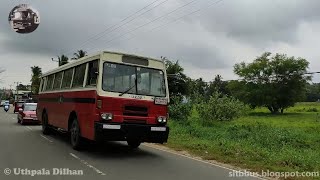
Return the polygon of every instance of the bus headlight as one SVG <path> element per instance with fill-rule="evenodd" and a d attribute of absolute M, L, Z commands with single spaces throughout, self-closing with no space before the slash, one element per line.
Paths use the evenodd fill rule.
<path fill-rule="evenodd" d="M 112 120 L 113 118 L 113 114 L 111 113 L 102 113 L 101 116 L 102 119 L 105 120 Z"/>
<path fill-rule="evenodd" d="M 167 118 L 164 116 L 159 116 L 157 119 L 158 123 L 166 123 L 167 122 Z"/>

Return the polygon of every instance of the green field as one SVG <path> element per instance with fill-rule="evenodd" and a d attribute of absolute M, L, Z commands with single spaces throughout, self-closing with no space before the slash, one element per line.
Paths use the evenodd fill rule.
<path fill-rule="evenodd" d="M 206 159 L 210 159 L 238 166 L 242 168 L 258 171 L 262 170 L 279 171 L 320 171 L 320 115 L 319 119 L 316 111 L 320 111 L 320 103 L 298 103 L 296 106 L 288 109 L 283 114 L 275 115 L 270 114 L 268 110 L 263 108 L 254 110 L 246 116 L 230 122 L 215 122 L 209 127 L 203 127 L 196 111 L 193 110 L 191 117 L 183 123 L 179 123 L 173 120 L 170 121 L 169 125 L 171 129 L 168 146 L 178 150 L 186 150 L 193 154 L 198 155 Z"/>

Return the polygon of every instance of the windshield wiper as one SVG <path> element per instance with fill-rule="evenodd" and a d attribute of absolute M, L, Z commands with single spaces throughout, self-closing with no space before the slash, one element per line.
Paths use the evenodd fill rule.
<path fill-rule="evenodd" d="M 126 93 L 127 93 L 135 87 L 136 87 L 137 83 L 137 79 L 134 80 L 135 82 L 136 83 L 125 91 L 118 95 L 121 96 L 122 96 Z"/>

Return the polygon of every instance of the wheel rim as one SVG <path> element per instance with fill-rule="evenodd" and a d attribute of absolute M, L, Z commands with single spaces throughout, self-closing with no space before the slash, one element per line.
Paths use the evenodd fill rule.
<path fill-rule="evenodd" d="M 78 137 L 79 133 L 79 130 L 76 122 L 75 120 L 72 125 L 71 134 L 71 140 L 73 145 L 77 143 L 78 139 L 79 135 Z"/>

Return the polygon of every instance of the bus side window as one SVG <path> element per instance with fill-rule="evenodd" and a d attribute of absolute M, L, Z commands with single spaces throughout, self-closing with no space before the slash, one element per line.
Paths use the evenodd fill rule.
<path fill-rule="evenodd" d="M 66 70 L 65 69 L 62 81 L 62 84 L 61 89 L 66 89 L 70 88 L 72 77 L 73 72 L 73 68 L 71 68 Z"/>
<path fill-rule="evenodd" d="M 44 83 L 44 78 L 41 78 L 39 89 L 38 93 L 39 92 L 42 92 L 43 91 Z"/>
<path fill-rule="evenodd" d="M 63 72 L 62 71 L 58 73 L 55 75 L 54 85 L 53 83 L 53 89 L 60 89 L 60 87 L 62 79 L 62 74 Z"/>
<path fill-rule="evenodd" d="M 52 90 L 53 83 L 54 79 L 54 74 L 50 75 L 49 74 L 46 86 L 46 89 L 47 91 Z"/>
<path fill-rule="evenodd" d="M 87 79 L 86 86 L 95 86 L 97 83 L 98 71 L 99 73 L 98 68 L 98 60 L 93 61 L 89 62 L 89 65 L 87 75 Z"/>
<path fill-rule="evenodd" d="M 73 78 L 72 87 L 83 87 L 84 79 L 85 72 L 86 66 L 86 64 L 81 64 L 83 65 L 80 65 L 76 67 L 75 66 L 75 70 Z"/>

